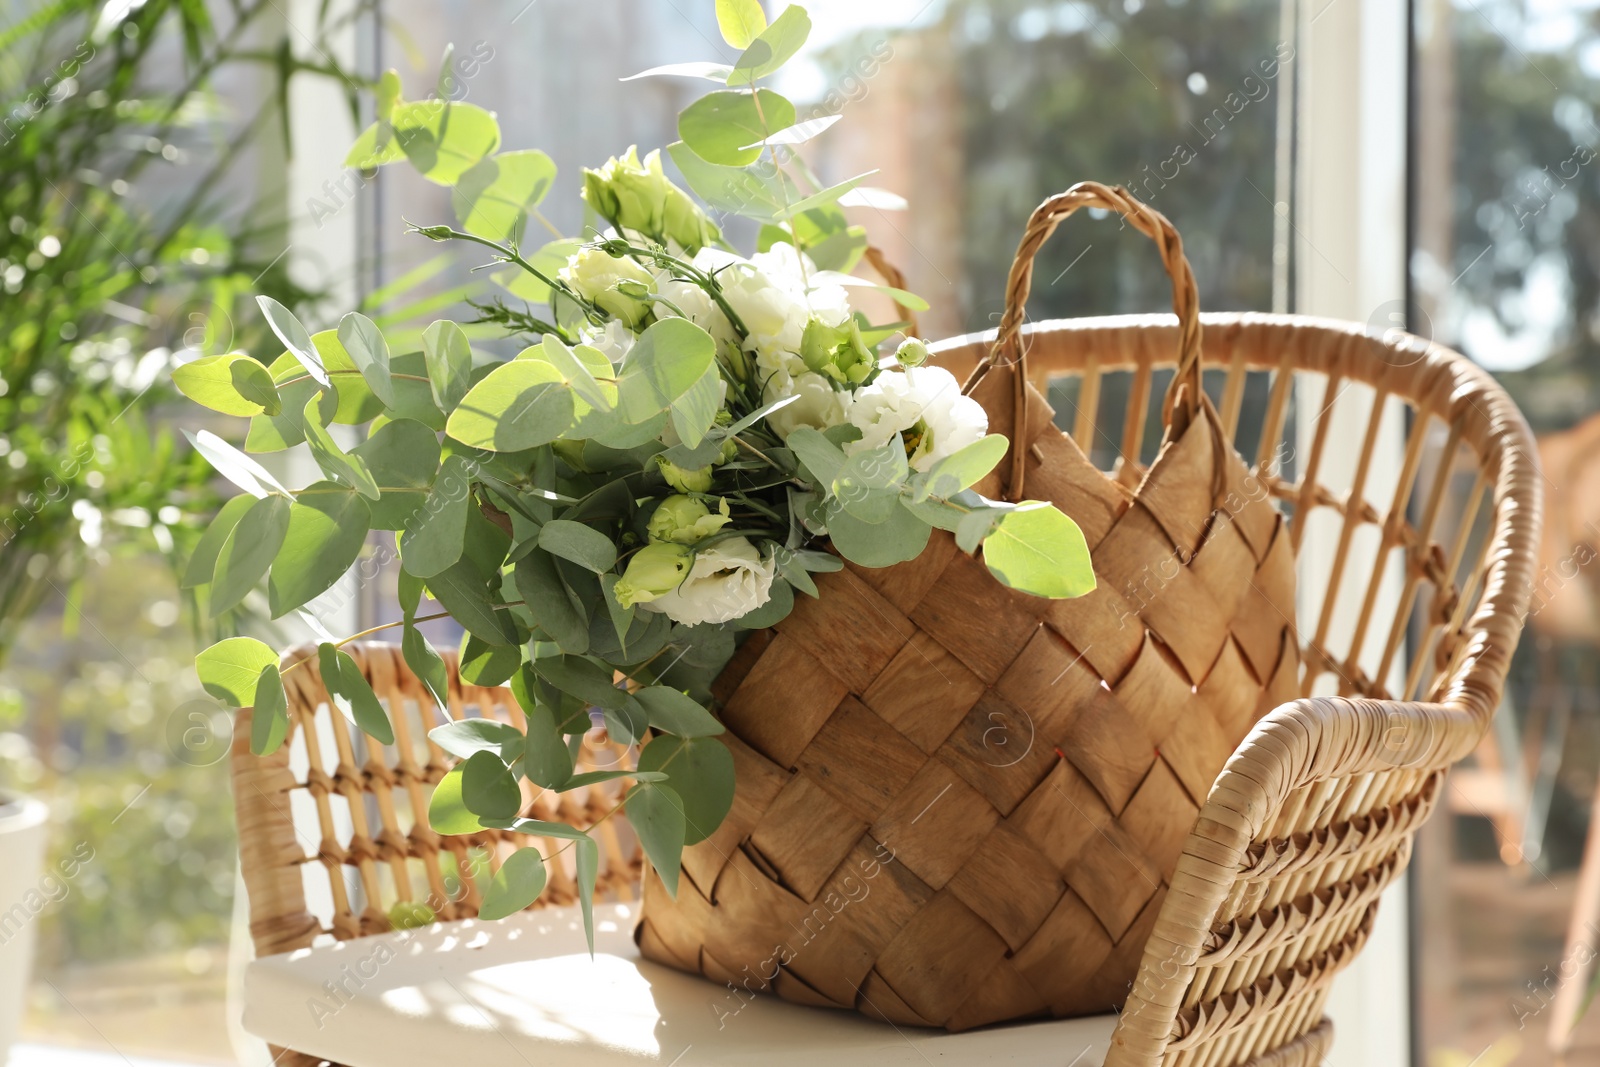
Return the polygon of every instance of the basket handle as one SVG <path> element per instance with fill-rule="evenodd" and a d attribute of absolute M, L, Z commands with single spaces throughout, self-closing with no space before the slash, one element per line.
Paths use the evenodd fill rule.
<path fill-rule="evenodd" d="M 969 378 L 964 391 L 969 393 L 988 368 L 1002 366 L 1015 366 L 1013 422 L 1009 436 L 1013 443 L 1009 497 L 1021 498 L 1025 466 L 1025 443 L 1029 441 L 1027 422 L 1027 352 L 1021 333 L 1032 281 L 1034 257 L 1060 223 L 1080 208 L 1091 207 L 1116 212 L 1156 243 L 1173 286 L 1173 307 L 1179 321 L 1178 369 L 1167 391 L 1163 409 L 1164 422 L 1170 426 L 1180 399 L 1189 418 L 1198 414 L 1201 402 L 1201 361 L 1202 335 L 1196 282 L 1177 231 L 1164 215 L 1133 197 L 1126 189 L 1086 180 L 1044 201 L 1031 215 L 1013 262 L 1007 282 L 1005 311 L 993 346 Z"/>

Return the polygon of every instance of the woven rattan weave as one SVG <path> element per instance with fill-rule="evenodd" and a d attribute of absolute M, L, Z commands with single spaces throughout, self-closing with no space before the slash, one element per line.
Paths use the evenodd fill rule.
<path fill-rule="evenodd" d="M 1334 693 L 1282 706 L 1254 729 L 1213 786 L 1196 822 L 1173 831 L 1181 856 L 1170 880 L 1137 917 L 1151 932 L 1107 1063 L 1113 1067 L 1310 1067 L 1321 1062 L 1332 1033 L 1320 1014 L 1330 978 L 1361 949 L 1380 890 L 1406 863 L 1412 833 L 1446 786 L 1442 771 L 1473 748 L 1493 712 L 1530 595 L 1540 496 L 1530 437 L 1511 403 L 1488 376 L 1451 351 L 1399 333 L 1374 338 L 1355 325 L 1280 316 L 1209 315 L 1201 318 L 1220 428 L 1255 461 L 1250 476 L 1291 513 L 1287 546 L 1297 558 L 1313 544 L 1322 554 L 1300 561 L 1302 610 L 1299 693 Z M 233 774 L 252 927 L 258 953 L 281 952 L 330 936 L 346 939 L 387 928 L 390 903 L 432 897 L 443 918 L 473 914 L 476 892 L 453 876 L 481 855 L 492 866 L 508 844 L 437 837 L 425 827 L 426 795 L 448 763 L 421 731 L 443 719 L 391 648 L 359 644 L 351 650 L 398 722 L 396 746 L 373 745 L 330 710 L 311 662 L 291 675 L 291 744 L 264 761 L 249 754 L 243 725 L 233 753 Z M 1142 474 L 1140 448 L 1154 382 L 1185 336 L 1168 316 L 1042 323 L 1020 330 L 1032 382 L 1068 410 L 1072 441 L 1132 486 Z M 606 853 L 600 885 L 614 896 L 633 893 L 639 864 L 623 819 L 610 818 L 597 829 Z M 449 715 L 486 714 L 519 721 L 507 694 L 453 684 Z M 940 345 L 942 361 L 960 374 L 993 350 L 993 332 Z M 1027 740 L 1024 721 L 999 716 L 975 746 L 986 753 Z M 563 817 L 580 822 L 604 817 L 616 800 L 599 792 L 562 799 Z M 1380 423 L 1402 427 L 1399 471 L 1375 463 Z M 908 869 L 873 853 L 859 856 L 876 894 Z M 1070 810 L 1085 849 L 1105 847 L 1098 825 Z M 571 900 L 571 879 L 555 874 L 542 904 Z M 1069 982 L 1081 956 L 1065 945 L 1054 963 Z M 848 574 L 840 581 L 893 603 L 864 576 Z M 1167 793 L 1192 805 L 1186 782 L 1174 772 Z M 1085 775 L 1051 751 L 1051 775 Z M 1127 416 L 1106 400 L 1125 386 Z M 601 765 L 618 757 L 602 746 L 590 756 Z M 883 777 L 898 773 L 887 757 L 877 761 Z M 539 841 L 554 856 L 563 843 Z"/>

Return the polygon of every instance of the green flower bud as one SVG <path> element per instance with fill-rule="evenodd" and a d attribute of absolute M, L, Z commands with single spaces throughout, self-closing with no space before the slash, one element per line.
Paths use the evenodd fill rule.
<path fill-rule="evenodd" d="M 809 369 L 842 384 L 859 385 L 876 369 L 876 358 L 864 343 L 858 323 L 852 318 L 840 327 L 831 327 L 813 318 L 807 325 L 802 336 L 801 357 Z"/>
<path fill-rule="evenodd" d="M 923 365 L 930 357 L 930 353 L 925 343 L 916 338 L 906 338 L 898 347 L 895 354 L 896 359 L 903 367 L 914 367 Z"/>
<path fill-rule="evenodd" d="M 712 467 L 708 466 L 693 470 L 686 470 L 658 455 L 654 457 L 663 476 L 671 487 L 681 493 L 704 493 L 709 491 L 712 485 L 713 475 Z"/>
<path fill-rule="evenodd" d="M 632 555 L 623 574 L 614 585 L 614 596 L 623 608 L 650 602 L 678 587 L 688 573 L 692 562 L 692 553 L 683 545 L 667 543 L 651 543 Z"/>
<path fill-rule="evenodd" d="M 665 176 L 659 151 L 652 151 L 641 164 L 634 146 L 624 156 L 611 158 L 601 168 L 584 170 L 583 199 L 600 215 L 619 228 L 646 235 L 662 243 L 674 241 L 691 256 L 707 245 L 720 240 L 720 231 L 692 199 Z"/>
<path fill-rule="evenodd" d="M 718 513 L 712 513 L 706 503 L 685 495 L 673 495 L 662 501 L 648 521 L 647 532 L 652 541 L 692 544 L 711 536 L 732 520 L 726 499 L 720 499 Z"/>
<path fill-rule="evenodd" d="M 573 255 L 560 273 L 561 278 L 583 297 L 614 316 L 631 330 L 637 330 L 652 309 L 651 303 L 640 294 L 649 294 L 654 281 L 651 274 L 631 259 L 614 257 L 597 248 L 585 247 Z"/>

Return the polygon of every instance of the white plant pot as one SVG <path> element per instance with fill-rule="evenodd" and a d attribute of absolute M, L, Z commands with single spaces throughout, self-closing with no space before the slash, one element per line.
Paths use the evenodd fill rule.
<path fill-rule="evenodd" d="M 68 878 L 57 876 L 47 880 L 42 876 L 48 830 L 48 807 L 39 799 L 11 794 L 0 794 L 0 1064 L 5 1062 L 18 1035 L 29 982 L 40 915 L 69 892 Z"/>

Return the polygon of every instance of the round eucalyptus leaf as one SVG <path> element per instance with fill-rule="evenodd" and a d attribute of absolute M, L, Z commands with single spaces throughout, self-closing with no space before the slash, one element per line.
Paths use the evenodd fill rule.
<path fill-rule="evenodd" d="M 706 162 L 722 166 L 743 167 L 755 162 L 761 155 L 761 145 L 766 136 L 793 125 L 795 120 L 795 108 L 791 102 L 773 91 L 762 89 L 755 93 L 727 90 L 715 91 L 700 98 L 679 114 L 678 131 L 685 144 Z"/>
<path fill-rule="evenodd" d="M 219 552 L 211 588 L 210 612 L 215 616 L 236 607 L 266 574 L 285 540 L 290 520 L 291 504 L 287 497 L 274 494 L 256 501 L 242 517 Z"/>
<path fill-rule="evenodd" d="M 485 893 L 478 917 L 484 920 L 502 919 L 531 906 L 543 891 L 547 877 L 545 862 L 537 848 L 530 846 L 521 849 L 509 856 L 494 875 Z"/>
<path fill-rule="evenodd" d="M 273 562 L 268 587 L 270 611 L 275 619 L 301 606 L 332 587 L 359 557 L 371 525 L 367 502 L 348 487 L 324 480 L 301 490 L 290 510 L 287 534 Z"/>
<path fill-rule="evenodd" d="M 732 754 L 724 743 L 712 737 L 688 738 L 665 735 L 652 739 L 641 752 L 638 766 L 641 771 L 660 771 L 666 773 L 671 787 L 682 801 L 685 821 L 685 844 L 691 844 L 703 840 L 715 831 L 731 808 L 734 794 L 735 774 Z"/>

